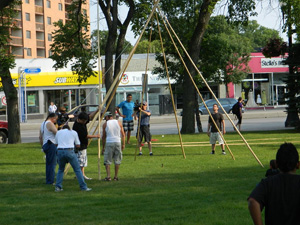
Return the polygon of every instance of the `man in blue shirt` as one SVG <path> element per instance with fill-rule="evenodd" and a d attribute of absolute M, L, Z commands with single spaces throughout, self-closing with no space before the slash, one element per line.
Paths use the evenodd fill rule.
<path fill-rule="evenodd" d="M 137 132 L 137 136 L 139 136 L 138 142 L 139 142 L 139 155 L 142 155 L 142 140 L 144 136 L 144 141 L 148 143 L 149 152 L 150 156 L 153 156 L 152 149 L 151 139 L 150 126 L 150 119 L 151 113 L 148 109 L 147 111 L 147 102 L 144 101 L 141 109 L 140 107 L 139 110 L 136 114 L 135 120 L 137 118 L 141 118 L 140 124 L 139 135 Z M 141 116 L 140 115 L 141 112 Z"/>
<path fill-rule="evenodd" d="M 134 124 L 132 115 L 133 115 L 134 104 L 132 101 L 132 95 L 130 94 L 127 95 L 127 100 L 120 103 L 116 108 L 117 113 L 121 116 L 119 117 L 123 117 L 123 127 L 125 134 L 127 131 L 127 144 L 130 144 L 130 140 L 131 132 L 134 128 Z M 122 109 L 122 113 L 120 113 L 120 108 Z"/>

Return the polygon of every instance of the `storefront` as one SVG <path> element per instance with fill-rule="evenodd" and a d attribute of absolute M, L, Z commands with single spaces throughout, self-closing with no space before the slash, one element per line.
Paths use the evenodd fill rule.
<path fill-rule="evenodd" d="M 271 58 L 265 58 L 262 53 L 251 53 L 251 59 L 249 65 L 251 72 L 239 85 L 235 85 L 230 94 L 237 98 L 241 96 L 247 101 L 251 94 L 257 106 L 258 105 L 284 106 L 285 104 L 284 94 L 286 91 L 286 86 L 284 81 L 288 75 L 288 66 L 283 64 L 283 60 L 281 57 Z"/>

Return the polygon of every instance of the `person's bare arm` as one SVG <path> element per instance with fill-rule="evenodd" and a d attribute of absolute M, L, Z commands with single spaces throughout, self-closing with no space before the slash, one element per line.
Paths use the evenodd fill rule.
<path fill-rule="evenodd" d="M 125 135 L 123 127 L 121 122 L 119 121 L 118 120 L 121 131 L 121 135 L 122 145 L 122 152 L 124 150 L 125 146 Z"/>
<path fill-rule="evenodd" d="M 106 141 L 106 130 L 105 130 L 107 125 L 106 121 L 103 125 L 102 131 L 103 129 L 102 140 L 102 154 L 104 154 L 105 147 Z"/>
<path fill-rule="evenodd" d="M 99 110 L 99 107 L 98 109 L 90 114 L 89 117 L 90 120 L 93 120 L 94 117 Z"/>
<path fill-rule="evenodd" d="M 40 129 L 39 134 L 39 141 L 41 145 L 42 147 L 43 145 L 43 139 L 42 134 Z"/>
<path fill-rule="evenodd" d="M 208 122 L 207 135 L 210 136 L 210 123 Z"/>
<path fill-rule="evenodd" d="M 223 128 L 223 136 L 226 132 L 225 127 L 225 120 L 223 118 L 222 122 Z"/>
<path fill-rule="evenodd" d="M 250 197 L 248 200 L 248 208 L 253 221 L 254 225 L 263 225 L 263 223 L 261 213 L 261 209 L 260 205 L 255 199 Z"/>
<path fill-rule="evenodd" d="M 126 116 L 122 114 L 121 115 L 120 108 L 118 107 L 116 107 L 116 110 L 120 117 L 126 118 Z"/>
<path fill-rule="evenodd" d="M 145 111 L 140 108 L 139 109 L 140 111 L 148 116 L 151 116 L 151 112 L 149 112 Z"/>
<path fill-rule="evenodd" d="M 53 132 L 51 133 L 55 134 L 57 133 L 57 129 L 55 125 L 51 122 L 50 122 L 46 124 L 46 129 L 47 127 L 48 131 Z"/>

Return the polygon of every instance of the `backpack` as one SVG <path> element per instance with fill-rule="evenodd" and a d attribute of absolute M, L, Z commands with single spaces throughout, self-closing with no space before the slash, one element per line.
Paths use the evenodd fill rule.
<path fill-rule="evenodd" d="M 239 102 L 238 102 L 234 104 L 232 108 L 232 113 L 236 115 L 240 113 L 239 110 L 240 106 L 239 108 Z"/>

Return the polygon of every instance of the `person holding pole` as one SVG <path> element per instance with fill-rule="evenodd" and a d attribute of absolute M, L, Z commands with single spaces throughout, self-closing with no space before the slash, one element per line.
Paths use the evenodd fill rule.
<path fill-rule="evenodd" d="M 131 132 L 134 128 L 134 124 L 132 115 L 133 115 L 134 104 L 132 101 L 132 95 L 128 93 L 126 101 L 121 102 L 116 108 L 117 113 L 122 117 L 123 117 L 123 127 L 125 134 L 127 131 L 127 144 L 130 144 L 130 140 Z M 122 110 L 122 115 L 120 112 L 120 107 Z"/>
<path fill-rule="evenodd" d="M 55 143 L 55 136 L 57 132 L 57 128 L 56 128 L 55 124 L 57 120 L 57 115 L 54 113 L 50 113 L 46 119 L 41 125 L 39 133 L 39 140 L 43 150 L 46 156 L 46 184 L 54 184 L 55 172 L 55 170 L 57 162 L 56 151 L 57 151 Z"/>
<path fill-rule="evenodd" d="M 85 174 L 84 168 L 87 167 L 88 162 L 87 159 L 87 153 L 88 139 L 93 138 L 100 138 L 100 134 L 94 135 L 89 135 L 88 132 L 86 124 L 93 118 L 98 110 L 89 115 L 85 112 L 81 112 L 78 116 L 73 125 L 73 130 L 75 130 L 78 134 L 80 142 L 80 147 L 77 153 L 78 160 L 80 165 L 81 169 L 84 179 L 89 180 L 93 179 L 88 177 Z"/>
<path fill-rule="evenodd" d="M 141 109 L 139 106 L 139 110 L 136 113 L 135 119 L 140 117 L 141 116 L 140 127 L 136 129 L 139 130 L 139 134 L 138 131 L 136 137 L 137 135 L 139 146 L 139 155 L 142 155 L 142 140 L 144 136 L 144 141 L 148 143 L 149 152 L 150 156 L 153 156 L 152 149 L 151 139 L 150 126 L 150 119 L 151 113 L 148 109 L 147 111 L 147 103 L 148 102 L 144 101 Z M 140 114 L 141 112 L 141 115 Z"/>
<path fill-rule="evenodd" d="M 115 168 L 115 173 L 114 180 L 118 182 L 118 174 L 120 166 L 122 159 L 122 151 L 124 150 L 125 146 L 125 134 L 123 128 L 123 127 L 120 121 L 113 119 L 113 115 L 109 112 L 106 112 L 104 116 L 104 117 L 106 121 L 103 125 L 103 130 L 102 141 L 103 147 L 102 154 L 104 154 L 104 163 L 106 170 L 107 175 L 105 179 L 103 180 L 107 181 L 111 181 L 110 169 L 110 165 L 111 165 L 113 160 L 114 160 Z M 121 141 L 122 138 L 122 143 Z"/>
<path fill-rule="evenodd" d="M 224 143 L 218 130 L 213 122 L 211 117 L 209 117 L 208 124 L 207 133 L 210 138 L 210 143 L 212 146 L 212 150 L 211 154 L 215 154 L 215 149 L 216 142 L 217 140 L 220 145 L 222 150 L 222 154 L 225 155 L 226 155 L 226 153 L 224 147 Z M 225 122 L 222 114 L 218 112 L 218 105 L 216 104 L 213 105 L 213 111 L 215 111 L 211 114 L 217 126 L 221 132 L 223 131 L 223 135 L 226 133 L 225 128 Z"/>
<path fill-rule="evenodd" d="M 80 147 L 80 143 L 79 138 L 77 132 L 69 129 L 71 128 L 67 125 L 64 125 L 61 130 L 57 132 L 55 139 L 57 144 L 57 155 L 59 167 L 57 175 L 55 190 L 55 192 L 58 192 L 63 191 L 62 186 L 63 178 L 65 167 L 65 165 L 69 162 L 71 165 L 76 175 L 79 184 L 82 191 L 91 191 L 92 189 L 87 187 L 87 186 L 84 180 L 77 157 L 74 151 L 74 145 L 78 148 Z"/>
<path fill-rule="evenodd" d="M 295 146 L 290 143 L 284 143 L 279 148 L 276 155 L 276 163 L 280 171 L 279 174 L 262 179 L 260 183 L 253 190 L 248 199 L 248 208 L 254 224 L 257 225 L 263 225 L 262 217 L 261 213 L 264 208 L 265 210 L 265 225 L 294 225 L 300 223 L 300 182 L 300 175 L 296 175 L 296 170 L 299 169 L 299 155 Z"/>

